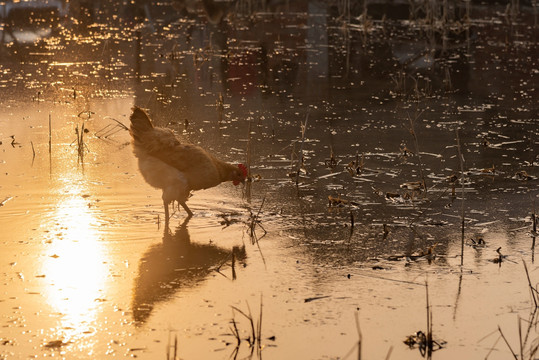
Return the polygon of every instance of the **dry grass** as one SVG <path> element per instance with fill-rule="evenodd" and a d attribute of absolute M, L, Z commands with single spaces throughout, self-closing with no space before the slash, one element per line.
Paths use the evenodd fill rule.
<path fill-rule="evenodd" d="M 500 339 L 502 339 L 508 348 L 512 358 L 519 360 L 534 360 L 539 352 L 539 338 L 537 335 L 537 328 L 539 325 L 539 292 L 536 286 L 532 284 L 527 265 L 525 261 L 523 261 L 523 265 L 525 271 L 532 300 L 532 306 L 529 314 L 528 319 L 522 319 L 519 314 L 517 318 L 518 328 L 518 351 L 514 349 L 499 325 L 497 330 L 489 334 L 479 341 L 481 341 L 487 337 L 496 333 L 500 333 L 490 350 L 485 357 L 485 360 L 488 360 L 490 354 L 494 351 L 496 346 Z M 535 332 L 535 338 L 533 335 Z"/>
<path fill-rule="evenodd" d="M 260 359 L 260 353 L 263 347 L 262 342 L 262 330 L 263 308 L 262 296 L 261 295 L 260 302 L 259 316 L 255 324 L 255 319 L 252 314 L 249 304 L 246 302 L 247 311 L 246 312 L 235 306 L 231 306 L 233 315 L 231 322 L 232 326 L 230 328 L 232 334 L 236 340 L 236 347 L 233 354 L 236 356 L 243 340 L 246 340 L 252 352 L 255 348 Z M 247 339 L 242 339 L 238 325 L 238 323 L 235 318 L 236 312 L 249 321 L 249 329 Z"/>

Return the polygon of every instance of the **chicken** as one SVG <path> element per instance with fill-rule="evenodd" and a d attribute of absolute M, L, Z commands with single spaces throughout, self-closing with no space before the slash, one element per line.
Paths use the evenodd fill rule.
<path fill-rule="evenodd" d="M 146 112 L 139 107 L 135 106 L 130 117 L 131 124 L 130 133 L 133 139 L 134 154 L 138 159 L 139 170 L 147 183 L 155 188 L 162 189 L 162 197 L 165 210 L 165 221 L 168 225 L 169 217 L 169 204 L 175 201 L 184 208 L 190 218 L 193 214 L 186 203 L 191 191 L 210 188 L 216 186 L 225 181 L 232 181 L 235 186 L 244 183 L 247 175 L 247 170 L 244 164 L 233 165 L 220 160 L 200 147 L 192 144 L 182 143 L 169 129 L 154 127 Z"/>

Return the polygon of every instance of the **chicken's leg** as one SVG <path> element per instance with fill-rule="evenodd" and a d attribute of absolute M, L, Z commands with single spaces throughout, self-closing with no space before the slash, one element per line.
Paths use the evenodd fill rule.
<path fill-rule="evenodd" d="M 168 204 L 164 199 L 163 204 L 164 202 L 165 218 L 165 227 L 168 227 L 169 221 L 169 208 Z"/>
<path fill-rule="evenodd" d="M 189 218 L 193 216 L 193 214 L 191 210 L 189 208 L 185 202 L 180 202 L 181 205 L 187 213 Z"/>

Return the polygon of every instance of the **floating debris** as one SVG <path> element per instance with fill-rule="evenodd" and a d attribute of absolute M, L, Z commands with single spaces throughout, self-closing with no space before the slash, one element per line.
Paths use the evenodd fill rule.
<path fill-rule="evenodd" d="M 15 136 L 13 135 L 9 136 L 12 138 L 11 145 L 13 147 L 17 146 L 21 147 L 20 143 L 15 140 Z"/>
<path fill-rule="evenodd" d="M 497 257 L 493 259 L 489 259 L 489 261 L 494 263 L 496 264 L 500 264 L 505 260 L 507 259 L 507 255 L 503 255 L 501 252 L 501 247 L 498 247 L 496 250 L 496 251 L 498 255 Z"/>
<path fill-rule="evenodd" d="M 453 185 L 455 185 L 459 183 L 459 178 L 456 174 L 452 174 L 446 178 L 449 183 Z"/>
<path fill-rule="evenodd" d="M 427 336 L 423 331 L 417 331 L 416 333 L 407 336 L 403 342 L 411 348 L 413 348 L 417 346 L 420 350 L 422 354 L 425 353 L 429 345 L 428 343 Z M 431 345 L 433 351 L 439 350 L 443 348 L 443 345 L 445 345 L 444 341 L 439 342 L 433 339 Z"/>
<path fill-rule="evenodd" d="M 0 339 L 0 345 L 6 346 L 7 345 L 13 346 L 16 343 L 13 340 L 9 339 Z"/>
<path fill-rule="evenodd" d="M 311 297 L 304 299 L 305 304 L 306 303 L 322 299 L 331 297 L 328 295 L 324 296 L 319 296 Z"/>
<path fill-rule="evenodd" d="M 481 169 L 481 171 L 480 171 L 482 174 L 493 175 L 496 173 L 495 167 L 493 164 L 492 167 L 488 168 Z"/>
<path fill-rule="evenodd" d="M 486 247 L 486 243 L 482 237 L 477 237 L 476 239 L 472 238 L 470 238 L 470 240 L 468 244 L 470 246 L 477 249 L 478 248 L 482 248 Z"/>
<path fill-rule="evenodd" d="M 329 207 L 342 207 L 350 205 L 357 206 L 361 205 L 360 204 L 356 202 L 343 199 L 340 196 L 336 197 L 329 195 L 331 196 L 328 196 Z"/>
<path fill-rule="evenodd" d="M 414 152 L 407 148 L 405 144 L 404 143 L 399 146 L 400 156 L 400 157 L 404 157 L 413 156 L 414 154 Z"/>
<path fill-rule="evenodd" d="M 425 189 L 424 185 L 422 181 L 414 181 L 412 182 L 407 182 L 400 185 L 400 188 L 413 191 L 421 191 Z"/>
<path fill-rule="evenodd" d="M 340 162 L 336 160 L 334 156 L 333 150 L 331 147 L 330 158 L 331 159 L 326 159 L 324 163 L 325 163 L 325 167 L 333 170 L 338 164 Z"/>
<path fill-rule="evenodd" d="M 387 191 L 385 195 L 386 199 L 394 199 L 399 198 L 402 196 L 398 193 L 388 192 Z"/>
<path fill-rule="evenodd" d="M 6 203 L 12 199 L 14 198 L 10 196 L 9 196 L 7 197 L 3 200 L 0 203 L 0 207 L 4 206 Z"/>
<path fill-rule="evenodd" d="M 359 176 L 361 173 L 363 169 L 364 165 L 364 157 L 363 153 L 359 159 L 359 154 L 356 154 L 356 158 L 353 162 L 352 160 L 346 167 L 347 172 L 348 171 L 350 175 L 355 176 Z"/>
<path fill-rule="evenodd" d="M 536 178 L 528 174 L 525 170 L 520 170 L 522 171 L 519 171 L 514 174 L 514 178 L 521 181 L 527 181 L 535 179 Z"/>
<path fill-rule="evenodd" d="M 53 349 L 57 349 L 61 348 L 61 347 L 69 344 L 71 342 L 65 342 L 62 340 L 53 340 L 51 341 L 50 341 L 44 345 L 42 345 L 46 348 Z"/>

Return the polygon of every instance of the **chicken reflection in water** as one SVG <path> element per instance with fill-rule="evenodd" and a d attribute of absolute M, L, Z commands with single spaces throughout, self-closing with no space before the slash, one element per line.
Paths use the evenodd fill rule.
<path fill-rule="evenodd" d="M 136 324 L 141 326 L 149 317 L 154 307 L 157 303 L 166 301 L 171 298 L 179 291 L 197 286 L 203 282 L 209 275 L 223 269 L 226 264 L 232 264 L 233 259 L 242 263 L 246 258 L 245 245 L 239 246 L 233 246 L 231 250 L 224 249 L 212 244 L 199 244 L 191 242 L 188 227 L 189 219 L 187 219 L 172 233 L 169 229 L 165 230 L 162 243 L 154 245 L 146 252 L 140 261 L 138 276 L 135 281 L 135 289 L 133 297 L 133 316 Z"/>

